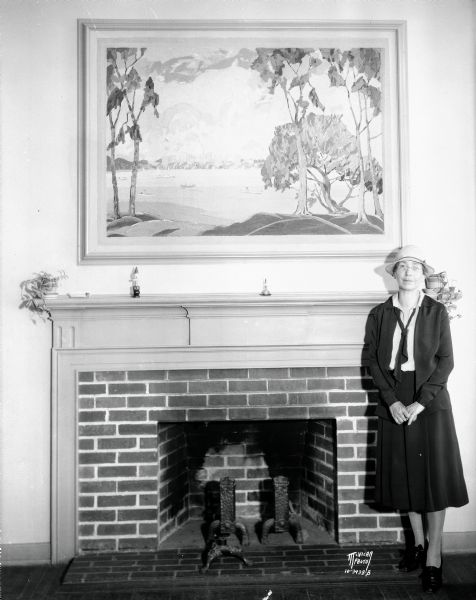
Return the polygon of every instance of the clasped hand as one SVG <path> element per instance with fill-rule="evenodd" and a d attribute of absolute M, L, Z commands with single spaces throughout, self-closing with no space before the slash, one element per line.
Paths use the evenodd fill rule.
<path fill-rule="evenodd" d="M 414 402 L 407 406 L 403 405 L 400 401 L 397 401 L 390 406 L 390 411 L 393 418 L 397 424 L 401 424 L 407 422 L 410 426 L 417 418 L 418 414 L 419 414 L 426 408 L 418 402 Z"/>

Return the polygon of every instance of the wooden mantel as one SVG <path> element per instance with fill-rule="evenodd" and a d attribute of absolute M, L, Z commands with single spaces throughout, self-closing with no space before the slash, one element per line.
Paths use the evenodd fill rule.
<path fill-rule="evenodd" d="M 268 296 L 245 294 L 147 295 L 138 298 L 122 295 L 99 295 L 86 298 L 73 298 L 62 296 L 49 300 L 48 305 L 54 320 L 54 349 L 114 348 L 137 347 L 148 348 L 170 346 L 176 347 L 223 346 L 361 344 L 366 317 L 372 306 L 384 300 L 385 294 L 373 292 L 328 292 L 317 294 L 280 294 Z"/>

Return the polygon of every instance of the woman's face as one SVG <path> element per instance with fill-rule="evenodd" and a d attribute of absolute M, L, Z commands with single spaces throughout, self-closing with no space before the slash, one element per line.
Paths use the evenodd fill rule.
<path fill-rule="evenodd" d="M 399 290 L 410 291 L 418 290 L 422 289 L 424 280 L 424 273 L 422 264 L 416 261 L 410 260 L 401 260 L 396 266 L 394 272 L 394 276 L 398 284 Z"/>

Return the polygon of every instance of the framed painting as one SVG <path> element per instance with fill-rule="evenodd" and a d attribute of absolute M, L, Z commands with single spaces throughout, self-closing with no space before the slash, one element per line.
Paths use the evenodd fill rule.
<path fill-rule="evenodd" d="M 405 125 L 405 23 L 383 22 L 131 21 L 83 20 L 79 21 L 79 213 L 80 261 L 131 262 L 258 258 L 383 256 L 402 242 L 402 217 L 405 201 L 406 144 Z"/>

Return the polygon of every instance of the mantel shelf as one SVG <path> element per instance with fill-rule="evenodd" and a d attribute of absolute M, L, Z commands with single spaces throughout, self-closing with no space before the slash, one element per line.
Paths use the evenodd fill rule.
<path fill-rule="evenodd" d="M 333 291 L 314 293 L 282 293 L 265 296 L 258 294 L 243 293 L 213 294 L 171 294 L 151 295 L 145 294 L 138 298 L 133 298 L 128 295 L 114 294 L 92 295 L 85 297 L 62 295 L 47 300 L 48 307 L 53 314 L 67 310 L 95 308 L 112 308 L 135 309 L 155 307 L 159 308 L 182 307 L 228 307 L 304 306 L 343 306 L 374 305 L 384 300 L 387 294 L 383 292 L 352 292 Z"/>

